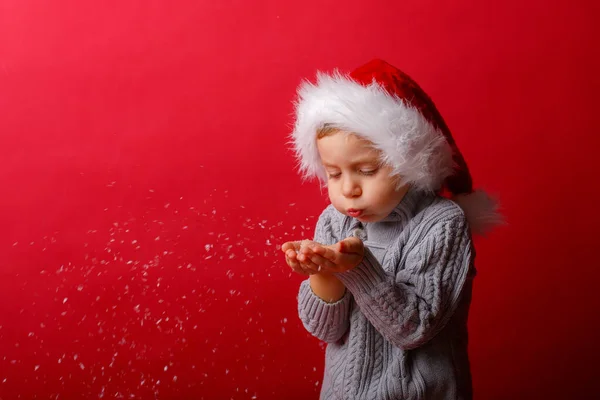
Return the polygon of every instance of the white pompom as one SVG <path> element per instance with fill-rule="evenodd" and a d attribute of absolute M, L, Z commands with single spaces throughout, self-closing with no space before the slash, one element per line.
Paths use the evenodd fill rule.
<path fill-rule="evenodd" d="M 460 206 L 464 213 L 473 233 L 479 235 L 483 236 L 497 226 L 505 223 L 503 216 L 498 212 L 498 202 L 481 189 L 468 194 L 461 194 L 453 196 L 452 200 Z"/>

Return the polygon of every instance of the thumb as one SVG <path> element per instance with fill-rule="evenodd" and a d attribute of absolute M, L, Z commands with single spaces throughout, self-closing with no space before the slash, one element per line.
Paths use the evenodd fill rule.
<path fill-rule="evenodd" d="M 364 251 L 364 246 L 362 242 L 359 238 L 355 237 L 349 237 L 339 242 L 338 251 L 344 253 L 351 253 L 362 254 Z"/>
<path fill-rule="evenodd" d="M 287 242 L 282 245 L 281 248 L 281 249 L 284 253 L 291 249 L 295 251 L 298 246 L 298 242 L 290 241 L 292 242 Z"/>

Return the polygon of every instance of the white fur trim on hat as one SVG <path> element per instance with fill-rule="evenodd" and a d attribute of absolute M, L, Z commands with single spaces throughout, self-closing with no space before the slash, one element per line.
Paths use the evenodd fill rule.
<path fill-rule="evenodd" d="M 389 93 L 375 80 L 366 87 L 336 71 L 331 75 L 318 72 L 316 85 L 305 81 L 298 89 L 298 99 L 296 103 L 296 119 L 292 136 L 292 140 L 299 163 L 299 168 L 304 178 L 316 176 L 325 181 L 326 175 L 320 160 L 316 143 L 317 130 L 325 124 L 329 124 L 349 132 L 354 133 L 372 142 L 382 153 L 382 161 L 392 167 L 394 175 L 399 175 L 402 179 L 402 183 L 409 183 L 422 190 L 433 191 L 440 189 L 445 178 L 452 175 L 454 166 L 451 147 L 440 130 L 435 128 L 420 112 L 405 101 Z"/>

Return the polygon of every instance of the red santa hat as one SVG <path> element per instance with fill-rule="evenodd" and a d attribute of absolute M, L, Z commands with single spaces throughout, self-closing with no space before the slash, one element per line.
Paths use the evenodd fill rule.
<path fill-rule="evenodd" d="M 317 131 L 327 125 L 351 132 L 372 142 L 382 155 L 382 162 L 393 167 L 393 173 L 402 177 L 402 183 L 412 185 L 418 190 L 447 194 L 453 200 L 461 206 L 474 233 L 483 234 L 502 221 L 497 211 L 497 203 L 481 190 L 474 191 L 471 176 L 466 163 L 442 117 L 431 99 L 408 75 L 383 60 L 374 60 L 345 75 L 336 71 L 332 74 L 317 73 L 317 83 L 305 82 L 300 85 L 296 105 L 296 118 L 292 140 L 299 162 L 300 172 L 307 178 L 315 176 L 326 182 L 326 174 L 319 157 L 316 142 Z"/>

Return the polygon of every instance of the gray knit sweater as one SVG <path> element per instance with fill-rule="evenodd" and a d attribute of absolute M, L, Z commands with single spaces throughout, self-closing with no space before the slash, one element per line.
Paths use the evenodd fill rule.
<path fill-rule="evenodd" d="M 366 247 L 365 259 L 354 269 L 337 275 L 347 288 L 344 297 L 335 303 L 326 303 L 313 293 L 307 280 L 301 283 L 298 300 L 299 315 L 305 328 L 314 336 L 327 343 L 321 399 L 445 399 L 467 400 L 472 398 L 471 379 L 467 349 L 467 319 L 471 295 L 471 284 L 475 271 L 473 266 L 474 252 L 468 227 L 462 210 L 450 200 L 411 189 L 388 217 L 381 222 L 361 224 L 358 220 L 345 216 L 330 206 L 323 211 L 317 223 L 315 241 L 329 245 L 352 235 L 361 237 Z"/>

